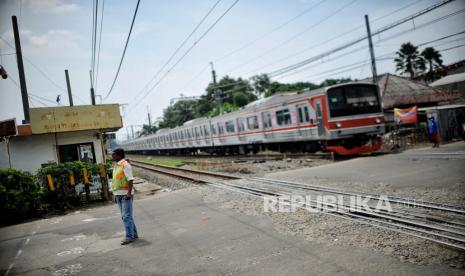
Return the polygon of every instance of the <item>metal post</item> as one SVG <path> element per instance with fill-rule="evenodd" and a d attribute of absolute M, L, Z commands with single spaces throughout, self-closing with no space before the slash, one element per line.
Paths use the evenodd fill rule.
<path fill-rule="evenodd" d="M 95 94 L 93 86 L 92 77 L 92 70 L 90 70 L 89 73 L 90 74 L 91 86 L 90 90 L 91 94 L 91 101 L 92 105 L 96 105 L 95 98 Z"/>
<path fill-rule="evenodd" d="M 134 132 L 134 125 L 131 125 L 132 139 L 136 138 L 135 137 Z"/>
<path fill-rule="evenodd" d="M 148 104 L 147 106 L 147 111 L 148 119 L 149 127 L 151 127 L 152 123 L 151 122 L 151 118 Z"/>
<path fill-rule="evenodd" d="M 368 15 L 365 15 L 365 19 L 367 31 L 367 35 L 368 39 L 370 53 L 371 59 L 371 63 L 373 79 L 373 83 L 376 84 L 377 84 L 377 76 L 376 63 L 374 51 L 373 46 L 371 33 Z"/>
<path fill-rule="evenodd" d="M 69 104 L 70 106 L 74 106 L 73 101 L 72 95 L 70 82 L 68 70 L 66 68 L 65 73 L 66 80 L 67 86 L 68 96 L 69 100 Z"/>
<path fill-rule="evenodd" d="M 24 123 L 29 123 L 30 121 L 28 95 L 25 77 L 23 61 L 22 54 L 21 45 L 17 20 L 16 16 L 12 16 L 12 20 L 14 36 L 16 52 L 17 61 L 21 91 L 23 107 L 24 117 Z"/>
<path fill-rule="evenodd" d="M 212 72 L 213 82 L 213 86 L 214 91 L 215 99 L 217 103 L 217 111 L 219 115 L 221 111 L 221 107 L 222 103 L 221 104 L 220 90 L 215 87 L 217 87 L 216 72 L 215 73 L 213 62 L 210 62 Z"/>

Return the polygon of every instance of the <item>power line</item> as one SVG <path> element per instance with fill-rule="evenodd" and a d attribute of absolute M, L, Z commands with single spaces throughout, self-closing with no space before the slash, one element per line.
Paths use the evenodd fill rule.
<path fill-rule="evenodd" d="M 97 90 L 98 79 L 99 71 L 100 59 L 101 45 L 102 39 L 103 21 L 104 10 L 105 4 L 105 0 L 102 1 L 102 6 L 100 23 L 99 38 L 98 48 L 97 61 L 97 67 L 95 77 L 95 90 Z"/>
<path fill-rule="evenodd" d="M 246 43 L 240 47 L 234 50 L 215 60 L 215 62 L 225 59 L 230 56 L 245 49 L 266 37 L 279 30 L 311 11 L 321 4 L 327 0 L 322 0 L 306 9 L 298 14 L 292 18 L 274 28 L 270 31 Z"/>
<path fill-rule="evenodd" d="M 248 60 L 247 61 L 236 66 L 229 70 L 227 71 L 231 72 L 235 71 L 240 68 L 257 60 L 280 48 L 285 45 L 301 36 L 307 32 L 328 20 L 356 2 L 357 0 L 352 0 L 352 1 L 344 5 L 337 10 L 308 27 L 302 31 L 298 33 L 287 39 L 281 43 L 271 48 L 257 56 Z"/>
<path fill-rule="evenodd" d="M 152 83 L 171 61 L 176 55 L 180 50 L 194 34 L 203 23 L 206 19 L 216 7 L 222 0 L 217 0 L 214 4 L 203 17 L 190 33 L 182 42 L 172 54 L 169 58 L 164 64 L 154 75 L 146 84 L 137 95 L 141 95 L 142 92 Z M 134 100 L 138 97 L 136 95 L 136 97 Z"/>
<path fill-rule="evenodd" d="M 363 24 L 339 34 L 333 37 L 315 45 L 313 45 L 302 50 L 274 61 L 272 62 L 256 68 L 247 73 L 247 74 L 251 74 L 252 72 L 256 72 L 261 70 L 272 65 L 276 64 L 289 59 L 290 58 L 300 55 L 303 53 L 311 50 L 326 44 L 330 42 L 340 38 L 344 36 L 346 36 L 360 29 L 365 27 L 365 25 Z M 378 21 L 398 12 L 406 9 L 424 0 L 417 0 L 391 12 L 388 13 L 374 19 L 374 20 L 371 21 L 374 22 Z"/>
<path fill-rule="evenodd" d="M 365 34 L 364 36 L 355 40 L 342 45 L 320 54 L 304 60 L 295 64 L 287 66 L 283 68 L 274 71 L 270 73 L 270 76 L 274 77 L 296 69 L 306 65 L 322 58 L 329 55 L 342 50 L 358 43 L 365 40 L 367 37 Z M 395 27 L 411 20 L 438 8 L 453 1 L 454 0 L 445 0 L 413 14 L 402 19 L 377 30 L 371 34 L 374 36 L 380 34 Z"/>
<path fill-rule="evenodd" d="M 111 93 L 113 89 L 119 74 L 125 55 L 130 38 L 135 20 L 136 18 L 139 6 L 140 0 L 138 0 L 137 3 L 132 20 L 130 28 L 125 45 L 123 52 L 117 71 L 114 79 L 110 89 L 104 99 L 107 99 Z"/>
<path fill-rule="evenodd" d="M 143 99 L 155 88 L 159 85 L 164 78 L 186 57 L 198 43 L 199 42 L 218 24 L 221 20 L 239 1 L 240 0 L 235 0 L 228 8 L 225 12 L 218 17 L 215 21 L 191 46 L 175 63 L 171 66 L 159 80 L 159 81 L 152 86 L 144 95 L 135 105 L 134 108 L 138 106 Z"/>

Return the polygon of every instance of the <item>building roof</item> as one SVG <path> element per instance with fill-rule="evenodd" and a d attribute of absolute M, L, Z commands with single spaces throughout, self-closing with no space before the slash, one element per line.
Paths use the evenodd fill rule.
<path fill-rule="evenodd" d="M 435 88 L 423 83 L 387 73 L 378 77 L 378 84 L 380 88 L 380 93 L 383 100 L 383 108 L 388 109 L 400 106 L 424 104 L 435 104 L 439 102 L 454 100 L 460 97 L 456 91 L 447 91 L 437 88 Z"/>
<path fill-rule="evenodd" d="M 442 78 L 430 84 L 430 86 L 435 87 L 461 82 L 465 82 L 465 73 L 459 73 L 457 74 L 449 75 Z"/>

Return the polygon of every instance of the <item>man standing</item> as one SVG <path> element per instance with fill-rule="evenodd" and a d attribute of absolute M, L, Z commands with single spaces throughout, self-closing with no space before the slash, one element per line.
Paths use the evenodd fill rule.
<path fill-rule="evenodd" d="M 115 200 L 119 207 L 126 234 L 125 239 L 121 243 L 121 245 L 129 244 L 138 238 L 137 230 L 133 218 L 133 198 L 132 194 L 133 182 L 134 179 L 131 166 L 125 159 L 125 154 L 123 149 L 118 148 L 113 151 L 112 158 L 117 164 L 113 167 L 113 172 L 112 189 Z"/>
<path fill-rule="evenodd" d="M 435 147 L 439 147 L 439 143 L 440 139 L 438 126 L 437 122 L 434 117 L 430 117 L 429 119 L 428 126 L 428 131 L 430 135 L 430 138 L 433 143 L 433 148 Z"/>

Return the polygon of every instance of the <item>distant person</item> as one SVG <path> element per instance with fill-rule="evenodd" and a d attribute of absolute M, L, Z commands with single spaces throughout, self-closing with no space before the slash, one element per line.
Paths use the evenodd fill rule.
<path fill-rule="evenodd" d="M 431 142 L 433 142 L 433 148 L 438 147 L 439 147 L 440 137 L 439 133 L 438 124 L 435 118 L 434 117 L 430 117 L 429 119 L 428 126 L 428 130 L 430 137 Z"/>
<path fill-rule="evenodd" d="M 125 159 L 125 153 L 123 149 L 118 148 L 113 151 L 112 158 L 116 163 L 113 169 L 112 189 L 115 200 L 119 207 L 125 230 L 126 235 L 124 240 L 120 244 L 125 245 L 131 243 L 138 238 L 138 234 L 133 217 L 133 197 L 132 192 L 134 179 L 131 166 Z"/>

